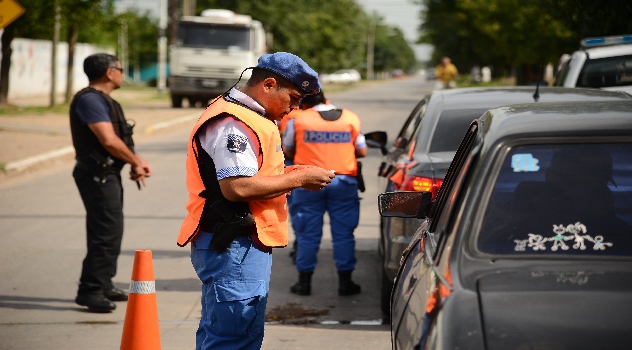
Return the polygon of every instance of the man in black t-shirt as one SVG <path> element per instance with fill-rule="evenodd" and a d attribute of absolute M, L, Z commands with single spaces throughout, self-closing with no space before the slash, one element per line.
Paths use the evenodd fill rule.
<path fill-rule="evenodd" d="M 145 179 L 152 175 L 151 167 L 145 160 L 135 153 L 132 137 L 132 126 L 127 123 L 121 107 L 110 95 L 113 90 L 121 87 L 123 80 L 123 70 L 119 61 L 115 56 L 99 53 L 87 57 L 84 62 L 84 70 L 89 80 L 89 86 L 78 92 L 73 99 L 70 108 L 70 122 L 73 145 L 76 153 L 76 164 L 73 170 L 73 176 L 86 210 L 86 223 L 87 253 L 83 263 L 79 286 L 75 302 L 93 312 L 110 312 L 117 307 L 112 301 L 127 301 L 128 297 L 126 292 L 114 287 L 112 280 L 116 273 L 117 261 L 120 252 L 123 233 L 123 190 L 120 173 L 126 163 L 131 164 L 130 179 L 137 182 L 139 190 L 145 183 Z"/>

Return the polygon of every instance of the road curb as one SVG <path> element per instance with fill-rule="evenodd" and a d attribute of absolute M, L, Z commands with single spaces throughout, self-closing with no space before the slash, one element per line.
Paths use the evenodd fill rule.
<path fill-rule="evenodd" d="M 13 161 L 7 162 L 4 167 L 5 173 L 11 173 L 20 172 L 40 163 L 52 160 L 53 159 L 63 157 L 68 155 L 74 153 L 74 148 L 72 145 L 66 146 L 34 156 L 30 156 L 25 158 Z M 195 120 L 199 117 L 201 113 L 194 113 L 187 115 L 156 123 L 146 127 L 143 132 L 147 134 L 150 134 L 158 130 L 164 129 L 177 124 L 188 122 Z"/>

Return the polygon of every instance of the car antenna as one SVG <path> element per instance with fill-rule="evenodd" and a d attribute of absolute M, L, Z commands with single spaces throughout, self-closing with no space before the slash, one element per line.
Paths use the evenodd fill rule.
<path fill-rule="evenodd" d="M 538 79 L 536 83 L 536 88 L 535 92 L 533 96 L 535 102 L 538 102 L 540 96 L 539 93 L 539 85 L 541 80 L 543 80 L 542 64 L 540 66 Z"/>

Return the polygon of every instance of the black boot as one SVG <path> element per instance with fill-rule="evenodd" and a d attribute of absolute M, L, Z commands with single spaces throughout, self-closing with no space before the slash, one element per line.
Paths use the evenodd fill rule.
<path fill-rule="evenodd" d="M 360 293 L 361 289 L 360 285 L 354 283 L 351 279 L 352 270 L 349 271 L 338 271 L 339 279 L 339 285 L 338 294 L 341 296 L 345 296 L 354 295 Z"/>
<path fill-rule="evenodd" d="M 291 292 L 295 294 L 302 295 L 306 296 L 311 294 L 311 279 L 313 272 L 299 272 L 299 281 L 290 287 Z"/>

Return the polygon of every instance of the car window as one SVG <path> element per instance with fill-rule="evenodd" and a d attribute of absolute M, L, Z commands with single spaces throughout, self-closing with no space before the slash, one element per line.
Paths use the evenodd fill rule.
<path fill-rule="evenodd" d="M 460 219 L 454 212 L 459 210 L 466 192 L 464 186 L 471 174 L 469 170 L 476 161 L 478 148 L 476 145 L 476 136 L 478 129 L 478 123 L 473 123 L 468 130 L 463 139 L 446 175 L 446 187 L 440 189 L 441 198 L 437 202 L 437 212 L 432 214 L 436 216 L 432 223 L 431 230 L 436 234 L 437 246 L 435 254 L 437 260 L 446 258 L 441 258 L 447 247 L 451 247 L 454 240 L 454 234 L 449 234 Z"/>
<path fill-rule="evenodd" d="M 479 118 L 488 109 L 466 109 L 462 110 L 449 110 L 443 111 L 439 119 L 431 140 L 429 152 L 438 152 L 453 151 L 457 150 L 465 132 L 472 121 Z M 422 144 L 421 140 L 419 143 Z"/>
<path fill-rule="evenodd" d="M 395 146 L 406 150 L 410 148 L 411 142 L 410 142 L 415 134 L 415 131 L 418 127 L 425 112 L 426 108 L 426 99 L 423 99 L 415 108 L 411 114 L 402 128 L 395 142 Z"/>
<path fill-rule="evenodd" d="M 632 161 L 632 143 L 597 143 L 593 144 L 547 144 L 519 146 L 511 149 L 502 162 L 502 168 L 494 183 L 492 193 L 487 206 L 477 241 L 477 247 L 481 252 L 493 254 L 586 255 L 621 255 L 632 256 Z"/>
<path fill-rule="evenodd" d="M 438 224 L 438 216 L 443 210 L 444 206 L 448 200 L 448 195 L 455 184 L 457 176 L 460 173 L 469 153 L 473 146 L 478 130 L 478 123 L 472 123 L 466 133 L 462 138 L 455 155 L 446 173 L 446 175 L 437 195 L 437 198 L 428 216 L 431 220 L 429 231 L 431 232 L 435 232 Z"/>
<path fill-rule="evenodd" d="M 570 59 L 563 64 L 555 79 L 553 86 L 564 86 L 564 82 L 566 81 L 566 78 L 570 70 L 571 65 L 570 63 L 572 59 L 571 57 Z"/>
<path fill-rule="evenodd" d="M 610 57 L 598 59 L 590 59 L 586 61 L 578 78 L 577 87 L 589 87 L 596 88 L 632 85 L 632 55 Z"/>

